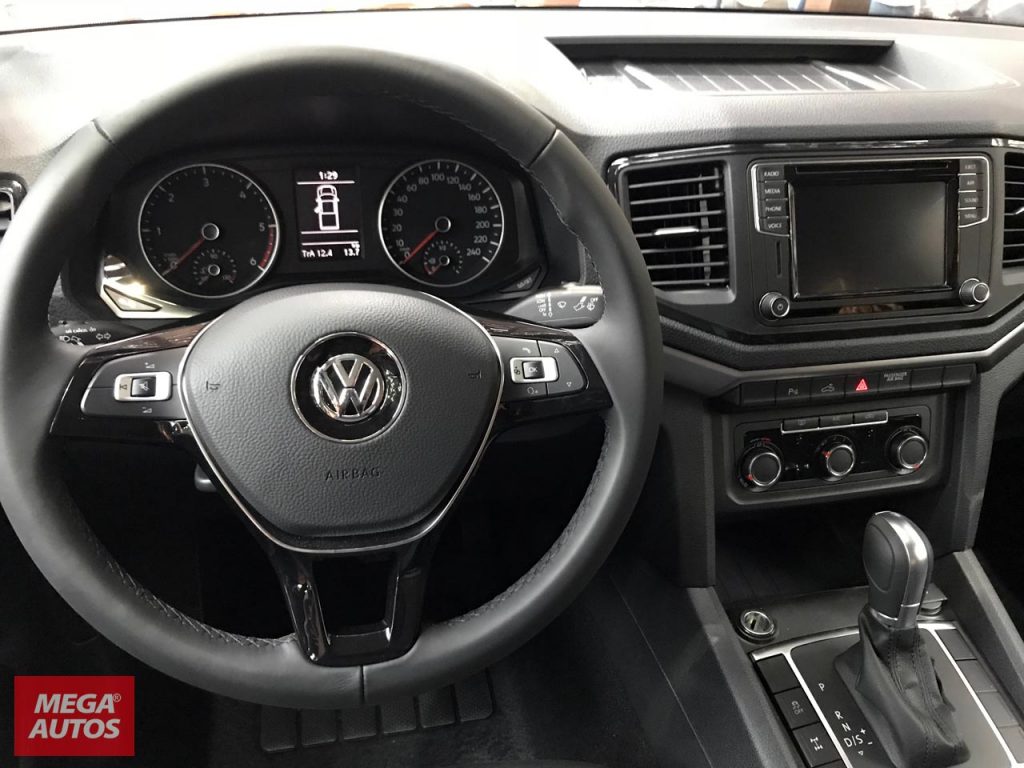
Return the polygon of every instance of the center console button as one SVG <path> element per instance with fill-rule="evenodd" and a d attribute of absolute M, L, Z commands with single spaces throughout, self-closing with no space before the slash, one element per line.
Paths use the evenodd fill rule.
<path fill-rule="evenodd" d="M 819 425 L 819 421 L 818 417 L 797 417 L 783 420 L 782 431 L 787 433 L 791 432 L 795 432 L 816 430 Z"/>
<path fill-rule="evenodd" d="M 853 414 L 853 418 L 854 424 L 886 423 L 888 420 L 888 412 L 884 410 L 877 410 L 875 411 L 864 411 Z"/>
<path fill-rule="evenodd" d="M 972 173 L 974 174 L 983 173 L 985 169 L 985 162 L 980 158 L 964 158 L 960 160 L 959 173 Z"/>
<path fill-rule="evenodd" d="M 972 190 L 959 193 L 958 207 L 960 210 L 969 209 L 982 208 L 984 204 L 984 199 L 980 191 L 976 190 Z"/>
<path fill-rule="evenodd" d="M 813 379 L 811 386 L 811 400 L 816 401 L 842 400 L 844 396 L 844 377 L 840 375 L 832 376 L 820 377 Z"/>
<path fill-rule="evenodd" d="M 969 386 L 973 381 L 975 376 L 975 366 L 971 364 L 946 366 L 943 373 L 942 382 L 943 387 Z"/>
<path fill-rule="evenodd" d="M 749 382 L 741 384 L 740 393 L 740 402 L 742 406 L 774 405 L 776 393 L 776 383 L 773 381 L 763 381 L 759 382 Z M 941 382 L 941 369 L 940 371 L 940 384 Z"/>
<path fill-rule="evenodd" d="M 879 389 L 879 374 L 875 373 L 866 374 L 848 375 L 845 381 L 845 392 L 847 397 L 860 397 L 872 395 Z"/>
<path fill-rule="evenodd" d="M 984 210 L 975 208 L 973 209 L 958 210 L 958 223 L 963 226 L 979 223 L 984 217 Z"/>
<path fill-rule="evenodd" d="M 959 191 L 983 190 L 985 186 L 985 178 L 984 174 L 976 173 L 961 173 L 959 177 Z"/>
<path fill-rule="evenodd" d="M 910 390 L 911 384 L 911 371 L 907 369 L 885 371 L 881 372 L 879 382 L 879 391 L 884 392 L 905 392 Z"/>
<path fill-rule="evenodd" d="M 843 427 L 853 424 L 853 415 L 849 413 L 842 413 L 840 414 L 833 414 L 821 416 L 819 420 L 822 429 Z"/>
<path fill-rule="evenodd" d="M 757 662 L 757 667 L 765 683 L 771 692 L 775 693 L 799 687 L 796 677 L 786 657 L 782 655 L 776 655 Z"/>
<path fill-rule="evenodd" d="M 788 218 L 780 217 L 770 217 L 761 220 L 761 230 L 766 233 L 781 235 L 788 235 L 790 223 Z"/>
<path fill-rule="evenodd" d="M 807 402 L 809 399 L 810 385 L 810 381 L 806 379 L 796 379 L 792 380 L 778 381 L 776 389 L 776 403 L 790 403 Z"/>
<path fill-rule="evenodd" d="M 802 755 L 808 766 L 816 768 L 832 761 L 839 759 L 839 754 L 822 724 L 817 723 L 795 730 L 792 734 Z"/>
<path fill-rule="evenodd" d="M 933 368 L 918 369 L 913 371 L 911 385 L 912 391 L 918 391 L 935 389 L 939 389 L 942 385 L 943 368 L 939 367 Z"/>
<path fill-rule="evenodd" d="M 782 181 L 784 177 L 784 166 L 780 165 L 759 165 L 757 168 L 756 177 L 758 182 Z"/>
<path fill-rule="evenodd" d="M 777 705 L 790 731 L 819 722 L 817 716 L 808 698 L 802 689 L 798 688 L 780 693 L 774 696 Z"/>

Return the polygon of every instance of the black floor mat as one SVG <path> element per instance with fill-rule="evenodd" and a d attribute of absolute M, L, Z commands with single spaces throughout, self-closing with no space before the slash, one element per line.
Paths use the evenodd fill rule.
<path fill-rule="evenodd" d="M 494 713 L 487 719 L 390 735 L 300 748 L 267 755 L 260 747 L 260 707 L 220 698 L 214 700 L 210 717 L 208 766 L 222 768 L 269 766 L 276 768 L 349 768 L 439 768 L 458 764 L 517 759 L 560 759 L 590 762 L 614 768 L 653 768 L 656 762 L 619 680 L 611 670 L 600 640 L 600 629 L 585 610 L 576 605 L 535 640 L 488 671 L 493 690 Z"/>

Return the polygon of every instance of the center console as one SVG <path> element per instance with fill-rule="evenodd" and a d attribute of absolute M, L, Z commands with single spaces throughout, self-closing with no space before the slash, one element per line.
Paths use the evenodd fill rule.
<path fill-rule="evenodd" d="M 881 512 L 869 519 L 864 537 L 863 556 L 868 585 L 856 628 L 846 627 L 770 642 L 777 627 L 772 611 L 745 610 L 738 620 L 739 631 L 756 646 L 749 654 L 803 762 L 809 768 L 933 768 L 1013 768 L 1024 762 L 1024 734 L 1020 717 L 979 653 L 961 632 L 943 594 L 931 584 L 933 556 L 929 540 L 911 520 L 892 512 Z M 816 611 L 820 618 L 844 613 L 829 602 L 843 602 L 822 594 Z M 803 621 L 813 625 L 816 618 L 809 613 Z"/>
<path fill-rule="evenodd" d="M 816 502 L 938 486 L 947 474 L 953 452 L 951 417 L 964 390 L 974 384 L 996 342 L 965 353 L 961 349 L 1018 310 L 1024 295 L 1024 262 L 1014 261 L 1010 222 L 1015 218 L 1017 145 L 993 138 L 931 141 L 785 144 L 699 148 L 622 159 L 609 169 L 613 185 L 631 218 L 665 318 L 670 380 L 707 398 L 714 407 L 717 448 L 716 512 Z M 688 355 L 671 365 L 675 349 Z"/>

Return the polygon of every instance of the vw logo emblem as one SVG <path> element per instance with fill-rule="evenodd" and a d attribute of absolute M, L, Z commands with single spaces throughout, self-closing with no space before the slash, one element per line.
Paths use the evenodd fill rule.
<path fill-rule="evenodd" d="M 356 333 L 342 332 L 315 341 L 299 358 L 292 373 L 292 400 L 300 421 L 313 432 L 328 439 L 340 442 L 356 442 L 369 439 L 388 428 L 398 417 L 405 400 L 405 376 L 401 363 L 385 344 L 371 337 Z"/>
<path fill-rule="evenodd" d="M 384 399 L 386 388 L 384 376 L 375 364 L 361 354 L 345 353 L 333 356 L 314 370 L 311 383 L 313 400 L 317 407 L 331 418 L 344 423 L 355 423 L 367 419 L 379 410 Z"/>

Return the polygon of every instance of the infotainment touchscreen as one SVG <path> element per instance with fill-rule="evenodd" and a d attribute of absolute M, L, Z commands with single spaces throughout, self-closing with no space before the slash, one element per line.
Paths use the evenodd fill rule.
<path fill-rule="evenodd" d="M 804 181 L 794 186 L 794 295 L 802 299 L 890 293 L 944 288 L 949 280 L 948 238 L 955 239 L 956 231 L 947 232 L 947 183 L 937 180 L 917 181 L 901 183 L 846 183 L 822 180 Z"/>

